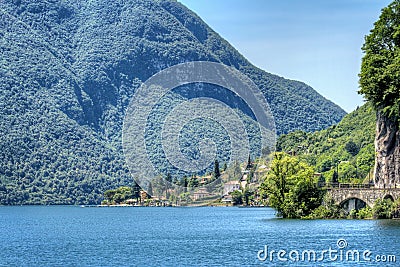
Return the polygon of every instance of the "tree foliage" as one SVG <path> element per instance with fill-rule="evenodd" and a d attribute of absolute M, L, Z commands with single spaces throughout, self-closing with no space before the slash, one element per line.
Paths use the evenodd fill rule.
<path fill-rule="evenodd" d="M 354 141 L 350 140 L 350 141 L 346 143 L 345 148 L 347 152 L 353 156 L 356 156 L 357 155 L 359 151 L 359 147 L 357 145 Z"/>
<path fill-rule="evenodd" d="M 232 198 L 232 204 L 235 205 L 239 205 L 243 204 L 243 193 L 241 191 L 237 190 L 234 191 L 230 193 L 230 194 Z"/>
<path fill-rule="evenodd" d="M 365 39 L 365 43 L 362 48 L 365 54 L 362 60 L 360 79 L 360 84 L 361 88 L 359 92 L 372 102 L 377 109 L 383 112 L 389 117 L 400 118 L 400 26 L 400 0 L 395 0 L 387 7 L 383 9 L 379 19 L 375 24 L 369 35 Z"/>
<path fill-rule="evenodd" d="M 139 199 L 140 197 L 140 190 L 138 186 L 133 187 L 123 186 L 116 189 L 108 190 L 104 192 L 104 197 L 106 201 L 106 203 L 111 204 L 120 204 L 125 202 L 126 200 L 131 199 Z"/>
<path fill-rule="evenodd" d="M 221 176 L 219 164 L 219 161 L 216 159 L 214 162 L 214 167 L 213 176 L 216 180 L 217 179 Z"/>
<path fill-rule="evenodd" d="M 280 136 L 277 142 L 277 150 L 296 153 L 300 157 L 305 160 L 326 178 L 326 182 L 335 181 L 337 177 L 342 182 L 347 182 L 356 181 L 356 177 L 360 179 L 358 182 L 368 177 L 374 165 L 375 155 L 374 141 L 376 116 L 371 104 L 367 103 L 344 117 L 342 121 L 324 130 L 311 133 L 307 133 L 302 131 L 298 131 L 285 135 Z"/>
<path fill-rule="evenodd" d="M 331 219 L 346 218 L 346 214 L 343 209 L 340 208 L 340 206 L 335 204 L 334 201 L 330 195 L 326 194 L 323 197 L 323 199 L 322 204 L 312 211 L 309 215 L 304 217 L 304 218 L 309 219 Z"/>
<path fill-rule="evenodd" d="M 393 203 L 393 201 L 389 199 L 377 199 L 374 204 L 372 211 L 373 213 L 373 217 L 376 219 L 390 219 L 392 215 Z"/>
<path fill-rule="evenodd" d="M 273 160 L 271 164 L 271 168 L 260 188 L 268 197 L 269 201 L 269 205 L 277 210 L 279 215 L 285 218 L 298 218 L 309 215 L 311 211 L 318 207 L 321 203 L 322 194 L 316 186 L 314 179 L 314 169 L 304 162 L 300 161 L 297 157 L 292 157 L 282 152 L 279 152 L 274 154 Z"/>

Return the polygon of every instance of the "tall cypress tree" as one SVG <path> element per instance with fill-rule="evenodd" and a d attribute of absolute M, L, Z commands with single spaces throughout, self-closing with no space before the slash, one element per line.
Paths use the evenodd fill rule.
<path fill-rule="evenodd" d="M 219 165 L 219 161 L 216 159 L 214 163 L 214 178 L 217 179 L 221 176 L 220 171 Z"/>

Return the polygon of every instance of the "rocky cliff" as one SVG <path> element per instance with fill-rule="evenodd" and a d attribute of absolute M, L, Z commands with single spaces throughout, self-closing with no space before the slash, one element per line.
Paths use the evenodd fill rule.
<path fill-rule="evenodd" d="M 400 186 L 400 135 L 399 124 L 397 120 L 391 119 L 380 112 L 377 112 L 377 121 L 375 145 L 376 149 L 375 178 L 375 185 L 379 188 Z"/>

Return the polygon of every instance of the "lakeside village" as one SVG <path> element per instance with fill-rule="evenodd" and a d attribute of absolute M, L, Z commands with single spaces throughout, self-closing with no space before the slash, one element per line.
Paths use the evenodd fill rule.
<path fill-rule="evenodd" d="M 246 162 L 242 163 L 234 162 L 230 168 L 225 165 L 221 169 L 217 160 L 214 163 L 214 171 L 202 176 L 193 175 L 191 178 L 184 177 L 180 180 L 173 179 L 168 174 L 163 180 L 162 178 L 156 179 L 151 183 L 147 192 L 142 189 L 136 184 L 132 187 L 124 186 L 111 190 L 107 190 L 104 194 L 104 199 L 100 207 L 148 206 L 230 206 L 234 205 L 255 206 L 265 206 L 265 198 L 257 191 L 265 174 L 269 171 L 267 159 L 259 159 L 255 162 L 249 158 Z"/>
<path fill-rule="evenodd" d="M 268 158 L 262 158 L 252 161 L 249 156 L 248 161 L 241 164 L 235 161 L 228 169 L 226 163 L 222 169 L 219 168 L 219 163 L 216 159 L 214 166 L 214 171 L 203 176 L 184 177 L 180 180 L 172 179 L 170 175 L 164 178 L 155 179 L 150 185 L 148 192 L 140 188 L 136 183 L 133 187 L 123 186 L 116 189 L 108 190 L 104 193 L 104 199 L 99 207 L 119 207 L 162 206 L 237 206 L 260 207 L 267 206 L 268 201 L 267 196 L 262 193 L 260 189 L 260 184 L 264 181 L 266 174 L 270 171 Z M 315 176 L 320 176 L 321 174 L 315 172 Z"/>

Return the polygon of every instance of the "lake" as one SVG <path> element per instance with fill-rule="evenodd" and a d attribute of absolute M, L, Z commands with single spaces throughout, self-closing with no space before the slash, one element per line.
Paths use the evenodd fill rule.
<path fill-rule="evenodd" d="M 119 207 L 109 208 L 97 208 L 70 206 L 16 206 L 11 207 L 0 207 L 0 266 L 252 266 L 355 266 L 358 253 L 361 266 L 396 266 L 400 260 L 400 220 L 290 220 L 276 219 L 274 209 L 264 208 L 212 207 L 194 208 Z M 396 255 L 397 264 L 393 262 Z"/>

